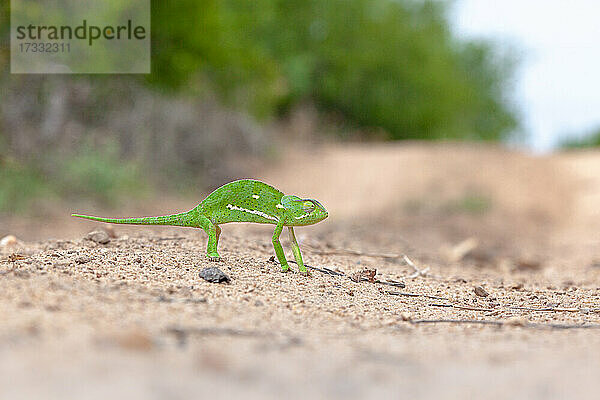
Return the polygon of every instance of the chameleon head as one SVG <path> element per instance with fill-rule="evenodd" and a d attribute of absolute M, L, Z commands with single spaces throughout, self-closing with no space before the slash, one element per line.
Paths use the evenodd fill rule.
<path fill-rule="evenodd" d="M 319 222 L 328 217 L 328 213 L 324 206 L 318 201 L 314 199 L 301 199 L 295 196 L 284 196 L 282 202 L 285 208 L 290 212 L 292 220 L 290 224 L 296 226 L 311 225 Z"/>

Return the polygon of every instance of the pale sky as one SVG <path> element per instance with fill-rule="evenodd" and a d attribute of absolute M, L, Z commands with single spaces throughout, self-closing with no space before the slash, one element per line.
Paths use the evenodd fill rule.
<path fill-rule="evenodd" d="M 600 0 L 456 0 L 453 10 L 454 30 L 462 37 L 490 38 L 518 49 L 522 62 L 516 76 L 514 99 L 518 104 L 523 117 L 523 125 L 529 137 L 526 145 L 536 151 L 549 151 L 564 135 L 580 135 L 600 126 Z"/>

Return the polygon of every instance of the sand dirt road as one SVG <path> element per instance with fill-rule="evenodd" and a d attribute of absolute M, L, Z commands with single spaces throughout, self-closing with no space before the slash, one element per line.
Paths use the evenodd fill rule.
<path fill-rule="evenodd" d="M 40 226 L 31 219 L 0 218 L 0 236 L 13 234 L 24 242 L 0 248 L 0 399 L 42 399 L 325 398 L 507 398 L 530 399 L 597 398 L 600 388 L 600 200 L 600 152 L 534 157 L 488 146 L 404 144 L 332 146 L 286 158 L 285 162 L 257 171 L 255 176 L 291 193 L 317 198 L 329 209 L 331 217 L 321 224 L 297 230 L 307 264 L 344 272 L 345 277 L 313 272 L 308 278 L 295 273 L 282 274 L 272 261 L 271 226 L 231 224 L 224 226 L 220 247 L 224 261 L 216 264 L 232 278 L 230 284 L 212 284 L 199 279 L 198 270 L 214 265 L 202 257 L 206 238 L 199 230 L 177 228 L 115 227 L 115 237 L 103 245 L 83 238 L 100 224 L 66 220 L 60 211 Z M 350 280 L 349 276 L 364 269 L 376 269 L 379 281 L 404 281 L 406 288 Z M 426 273 L 418 275 L 401 258 L 370 256 L 363 253 L 408 255 Z M 156 213 L 192 207 L 186 199 L 162 203 Z M 129 207 L 124 212 L 153 212 L 143 207 Z"/>

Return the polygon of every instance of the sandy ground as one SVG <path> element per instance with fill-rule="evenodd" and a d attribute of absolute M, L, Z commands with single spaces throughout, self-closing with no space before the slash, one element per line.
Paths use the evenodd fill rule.
<path fill-rule="evenodd" d="M 600 153 L 574 153 L 539 158 L 486 146 L 409 144 L 332 146 L 287 157 L 283 163 L 258 171 L 255 176 L 288 192 L 321 200 L 332 216 L 318 225 L 297 230 L 307 264 L 342 272 L 343 276 L 313 271 L 309 277 L 294 273 L 283 274 L 272 261 L 271 226 L 225 224 L 219 248 L 224 261 L 215 264 L 203 259 L 206 238 L 201 231 L 181 228 L 115 227 L 109 242 L 102 245 L 84 237 L 102 225 L 66 219 L 62 210 L 41 224 L 29 218 L 0 218 L 0 236 L 14 234 L 21 242 L 0 248 L 0 399 L 80 399 L 287 398 L 509 398 L 530 399 L 597 398 L 600 387 L 600 207 Z M 198 271 L 216 265 L 231 278 L 231 283 L 211 284 L 199 278 Z M 377 270 L 376 281 L 404 281 L 405 288 L 349 278 L 364 269 Z M 184 200 L 166 201 L 154 210 L 158 214 L 193 207 Z M 406 253 L 422 273 L 418 273 L 399 257 Z M 123 211 L 153 213 L 141 205 Z"/>

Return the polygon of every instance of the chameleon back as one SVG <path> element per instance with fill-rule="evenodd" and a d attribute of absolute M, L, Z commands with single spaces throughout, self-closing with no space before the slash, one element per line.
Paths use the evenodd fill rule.
<path fill-rule="evenodd" d="M 245 179 L 231 182 L 220 187 L 207 196 L 199 206 L 199 211 L 217 225 L 230 222 L 246 222 L 276 224 L 283 215 L 284 211 L 281 205 L 281 200 L 284 194 L 275 188 L 260 181 Z"/>

